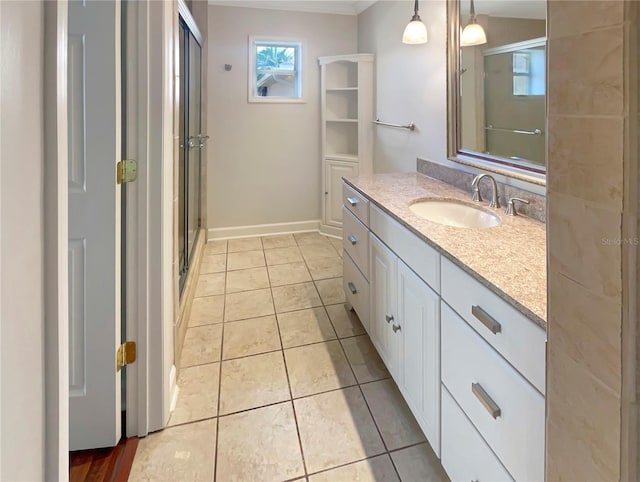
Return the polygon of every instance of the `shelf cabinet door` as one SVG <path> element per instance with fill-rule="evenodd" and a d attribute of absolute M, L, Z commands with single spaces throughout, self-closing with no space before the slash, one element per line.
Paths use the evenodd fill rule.
<path fill-rule="evenodd" d="M 370 233 L 370 299 L 371 305 L 369 333 L 373 343 L 392 376 L 397 380 L 397 365 L 399 342 L 399 338 L 393 330 L 393 325 L 397 324 L 396 317 L 396 307 L 397 257 L 376 237 Z"/>
<path fill-rule="evenodd" d="M 331 226 L 342 227 L 342 207 L 343 205 L 342 192 L 343 177 L 353 177 L 358 175 L 358 165 L 355 163 L 329 160 L 325 160 L 324 193 L 324 224 Z"/>
<path fill-rule="evenodd" d="M 436 454 L 440 456 L 440 310 L 439 297 L 431 288 L 400 260 L 398 260 L 397 297 L 397 324 L 401 328 L 395 335 L 399 335 L 400 342 L 398 366 L 399 378 L 397 382 L 400 389 Z"/>

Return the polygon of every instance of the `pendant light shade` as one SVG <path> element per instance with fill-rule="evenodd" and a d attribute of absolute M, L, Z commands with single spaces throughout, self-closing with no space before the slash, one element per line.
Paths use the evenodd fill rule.
<path fill-rule="evenodd" d="M 486 34 L 482 26 L 478 24 L 475 15 L 474 0 L 471 0 L 470 13 L 470 18 L 461 35 L 460 42 L 461 46 L 473 46 L 487 43 L 487 39 Z"/>
<path fill-rule="evenodd" d="M 427 42 L 428 38 L 427 30 L 418 13 L 418 0 L 415 0 L 414 10 L 414 14 L 404 31 L 402 39 L 402 42 L 406 44 L 423 44 Z"/>

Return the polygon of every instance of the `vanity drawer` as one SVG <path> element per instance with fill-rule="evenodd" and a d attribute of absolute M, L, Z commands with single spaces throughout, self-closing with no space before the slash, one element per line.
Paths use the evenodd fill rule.
<path fill-rule="evenodd" d="M 442 382 L 510 473 L 516 480 L 531 481 L 544 480 L 545 416 L 545 401 L 543 396 L 529 383 L 446 304 L 442 301 L 441 312 L 442 348 Z M 523 344 L 522 349 L 529 348 Z"/>
<path fill-rule="evenodd" d="M 442 298 L 490 344 L 501 354 L 543 394 L 545 393 L 545 385 L 546 349 L 545 345 L 546 335 L 545 331 L 490 290 L 447 259 L 442 258 Z"/>
<path fill-rule="evenodd" d="M 344 289 L 347 301 L 353 308 L 366 330 L 369 331 L 369 284 L 357 267 L 349 255 L 346 251 L 343 257 L 343 277 Z"/>
<path fill-rule="evenodd" d="M 393 251 L 419 276 L 436 292 L 440 294 L 440 254 L 428 244 L 374 205 L 370 205 L 370 230 Z"/>
<path fill-rule="evenodd" d="M 368 226 L 369 224 L 369 200 L 345 183 L 343 181 L 343 204 L 350 211 L 363 223 Z"/>
<path fill-rule="evenodd" d="M 493 482 L 512 481 L 512 478 L 451 396 L 444 386 L 442 390 L 442 419 L 441 462 L 451 481 L 464 481 Z"/>
<path fill-rule="evenodd" d="M 368 271 L 369 261 L 369 256 L 368 251 L 369 241 L 368 228 L 361 223 L 346 207 L 343 207 L 343 245 L 344 249 L 351 257 L 357 266 L 367 279 L 369 275 Z"/>

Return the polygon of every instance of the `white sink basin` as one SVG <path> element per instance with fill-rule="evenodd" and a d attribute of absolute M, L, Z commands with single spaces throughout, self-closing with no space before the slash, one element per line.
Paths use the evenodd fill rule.
<path fill-rule="evenodd" d="M 497 226 L 501 223 L 501 219 L 496 215 L 480 207 L 458 201 L 442 199 L 428 199 L 417 201 L 409 206 L 410 210 L 416 215 L 424 219 L 441 224 L 456 227 L 483 229 Z"/>

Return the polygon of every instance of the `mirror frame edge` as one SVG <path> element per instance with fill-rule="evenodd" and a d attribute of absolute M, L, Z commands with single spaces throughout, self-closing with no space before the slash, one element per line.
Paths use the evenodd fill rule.
<path fill-rule="evenodd" d="M 460 29 L 460 0 L 447 0 L 447 102 L 447 158 L 452 162 L 502 175 L 511 178 L 541 186 L 546 186 L 546 165 L 544 172 L 524 168 L 510 163 L 503 158 L 481 155 L 472 151 L 465 152 L 461 147 L 459 124 L 460 112 L 460 104 L 457 93 L 459 92 L 460 82 L 458 73 L 460 69 L 460 57 L 459 53 L 460 47 L 459 37 Z M 545 122 L 548 126 L 548 97 L 546 102 Z"/>

